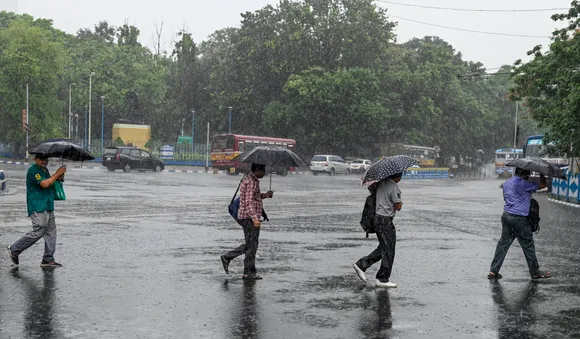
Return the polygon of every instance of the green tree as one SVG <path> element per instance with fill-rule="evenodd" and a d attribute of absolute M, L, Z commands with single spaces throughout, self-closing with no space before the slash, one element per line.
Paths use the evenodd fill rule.
<path fill-rule="evenodd" d="M 547 129 L 547 140 L 557 141 L 567 152 L 573 144 L 576 151 L 580 148 L 577 144 L 580 140 L 580 44 L 580 2 L 574 0 L 568 13 L 552 15 L 552 20 L 557 21 L 564 21 L 568 23 L 566 27 L 553 32 L 552 42 L 547 52 L 543 52 L 541 46 L 537 46 L 527 53 L 534 58 L 525 64 L 519 59 L 515 64 L 512 78 L 515 84 L 512 94 L 514 100 L 524 100 L 534 119 L 538 121 L 541 127 Z"/>
<path fill-rule="evenodd" d="M 23 18 L 11 20 L 7 27 L 0 29 L 0 69 L 2 73 L 0 80 L 0 130 L 0 139 L 4 142 L 12 143 L 17 145 L 24 143 L 24 135 L 21 124 L 21 110 L 26 107 L 26 100 L 25 85 L 29 84 L 29 118 L 32 129 L 30 136 L 31 145 L 50 136 L 61 136 L 65 127 L 60 104 L 57 95 L 59 84 L 59 75 L 63 68 L 63 59 L 62 46 L 54 42 L 51 32 L 45 27 L 49 21 L 42 21 L 42 25 L 33 24 L 28 16 Z"/>

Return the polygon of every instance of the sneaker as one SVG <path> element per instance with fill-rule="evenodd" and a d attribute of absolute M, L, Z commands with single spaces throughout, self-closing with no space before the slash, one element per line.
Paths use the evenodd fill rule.
<path fill-rule="evenodd" d="M 242 277 L 242 279 L 253 280 L 259 280 L 263 279 L 262 277 L 256 274 L 243 274 Z"/>
<path fill-rule="evenodd" d="M 222 264 L 222 265 L 226 274 L 229 274 L 229 262 L 223 255 L 220 257 Z"/>
<path fill-rule="evenodd" d="M 8 255 L 11 261 L 14 266 L 18 266 L 19 264 L 19 259 L 17 255 L 14 255 L 11 249 L 11 246 L 9 246 L 7 247 L 8 253 Z"/>
<path fill-rule="evenodd" d="M 389 281 L 385 282 L 381 282 L 381 281 L 377 279 L 375 283 L 376 288 L 377 287 L 384 288 L 397 288 L 397 284 L 393 283 Z"/>
<path fill-rule="evenodd" d="M 42 267 L 62 267 L 62 264 L 58 263 L 54 261 L 45 261 L 43 260 L 40 265 Z"/>
<path fill-rule="evenodd" d="M 361 268 L 356 265 L 356 263 L 352 265 L 356 273 L 361 280 L 361 281 L 365 283 L 367 282 L 367 278 L 364 272 Z"/>

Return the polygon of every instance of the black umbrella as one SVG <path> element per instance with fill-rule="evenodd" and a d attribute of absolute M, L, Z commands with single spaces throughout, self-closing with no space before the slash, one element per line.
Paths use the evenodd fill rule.
<path fill-rule="evenodd" d="M 75 161 L 82 161 L 93 160 L 94 157 L 89 151 L 82 147 L 72 143 L 63 141 L 56 141 L 54 142 L 45 142 L 39 145 L 31 151 L 29 152 L 30 154 L 41 155 L 48 157 L 65 159 Z"/>
<path fill-rule="evenodd" d="M 299 156 L 290 150 L 288 149 L 276 146 L 258 146 L 239 155 L 235 159 L 235 160 L 246 163 L 252 163 L 274 167 L 294 167 L 307 166 L 307 163 Z M 270 174 L 270 189 L 271 187 L 271 172 Z"/>
<path fill-rule="evenodd" d="M 553 177 L 562 179 L 567 180 L 563 170 L 559 167 L 547 161 L 537 157 L 527 157 L 523 158 L 512 160 L 506 163 L 506 166 L 509 166 L 531 171 L 539 173 L 549 177 Z"/>
<path fill-rule="evenodd" d="M 402 155 L 398 155 L 396 156 L 386 157 L 381 160 L 376 162 L 370 166 L 364 174 L 361 180 L 361 184 L 371 184 L 382 180 L 392 176 L 393 175 L 404 172 L 406 170 L 410 167 L 418 165 L 418 162 L 414 159 L 408 156 Z"/>

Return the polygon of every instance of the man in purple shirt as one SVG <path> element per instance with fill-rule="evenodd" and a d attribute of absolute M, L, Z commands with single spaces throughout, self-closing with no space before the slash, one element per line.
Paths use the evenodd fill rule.
<path fill-rule="evenodd" d="M 540 272 L 539 265 L 536 256 L 532 230 L 527 217 L 529 213 L 532 194 L 538 190 L 546 187 L 546 178 L 541 174 L 540 184 L 529 181 L 530 171 L 520 169 L 516 168 L 516 175 L 508 180 L 503 184 L 504 206 L 504 212 L 501 218 L 502 226 L 502 235 L 497 245 L 495 253 L 488 276 L 489 279 L 499 279 L 502 277 L 499 271 L 510 247 L 516 237 L 524 253 L 532 279 L 540 279 L 552 277 L 549 272 Z"/>

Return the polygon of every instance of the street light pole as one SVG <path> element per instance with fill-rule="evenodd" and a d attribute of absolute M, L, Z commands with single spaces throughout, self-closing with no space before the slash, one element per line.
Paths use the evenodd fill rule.
<path fill-rule="evenodd" d="M 185 118 L 182 119 L 181 132 L 181 136 L 185 135 L 184 134 L 184 128 Z"/>
<path fill-rule="evenodd" d="M 92 91 L 92 78 L 95 74 L 95 72 L 91 72 L 89 78 L 89 94 L 88 113 L 88 138 L 87 143 L 88 141 L 88 146 L 87 148 L 90 152 L 91 146 L 91 111 Z"/>
<path fill-rule="evenodd" d="M 517 159 L 517 155 L 516 150 L 517 145 L 518 119 L 518 115 L 519 103 L 520 102 L 516 101 L 515 120 L 514 132 L 513 147 L 513 160 Z M 516 175 L 515 174 L 515 170 L 516 169 L 512 168 L 512 176 Z"/>
<path fill-rule="evenodd" d="M 229 109 L 229 134 L 233 133 L 232 132 L 232 107 L 228 107 Z"/>
<path fill-rule="evenodd" d="M 194 143 L 194 137 L 195 129 L 194 131 L 195 126 L 194 121 L 195 123 L 195 110 L 193 110 L 191 111 L 192 115 L 192 146 Z"/>
<path fill-rule="evenodd" d="M 104 151 L 104 116 L 105 108 L 104 104 L 105 96 L 101 96 L 102 110 L 102 120 L 101 139 L 101 153 L 105 152 Z"/>
<path fill-rule="evenodd" d="M 29 86 L 27 82 L 26 87 L 26 158 L 30 157 L 29 156 L 29 152 L 28 154 L 29 148 L 29 101 Z"/>
<path fill-rule="evenodd" d="M 76 114 L 74 116 L 76 120 L 76 129 L 75 138 L 78 143 L 78 130 L 79 120 L 79 116 L 80 115 Z"/>
<path fill-rule="evenodd" d="M 70 140 L 71 136 L 71 129 L 72 111 L 72 86 L 74 86 L 77 84 L 73 83 L 69 85 L 69 110 L 68 129 L 68 137 Z"/>

